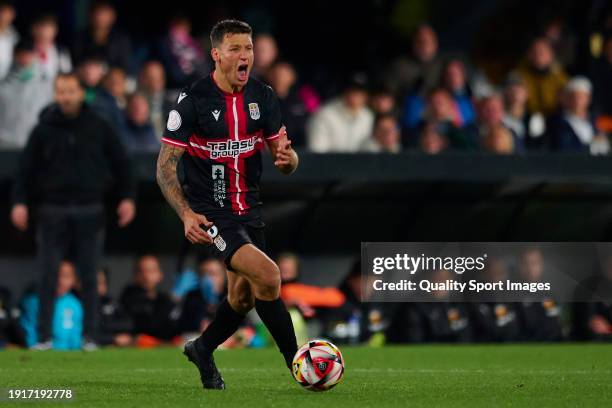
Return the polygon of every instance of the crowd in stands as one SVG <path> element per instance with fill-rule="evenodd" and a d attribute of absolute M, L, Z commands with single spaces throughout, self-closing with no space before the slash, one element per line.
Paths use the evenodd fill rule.
<path fill-rule="evenodd" d="M 577 57 L 575 37 L 566 37 L 563 21 L 555 21 L 543 26 L 502 81 L 496 84 L 460 50 L 440 50 L 436 31 L 429 24 L 421 24 L 414 31 L 408 53 L 384 64 L 379 73 L 352 72 L 348 66 L 341 94 L 324 101 L 316 88 L 301 78 L 298 69 L 282 58 L 282 53 L 273 34 L 256 32 L 254 40 L 255 63 L 251 75 L 271 85 L 279 98 L 283 119 L 295 147 L 317 152 L 397 152 L 409 150 L 433 154 L 449 151 L 486 151 L 498 154 L 519 154 L 531 151 L 555 151 L 606 154 L 609 150 L 609 135 L 612 129 L 612 27 L 604 27 L 582 72 L 568 71 Z M 12 25 L 17 13 L 10 1 L 2 0 L 0 4 L 0 149 L 19 149 L 23 147 L 40 113 L 52 100 L 52 83 L 57 73 L 75 70 L 87 88 L 87 102 L 119 131 L 126 146 L 132 151 L 156 151 L 168 113 L 180 90 L 212 70 L 208 41 L 193 34 L 190 17 L 178 14 L 170 18 L 164 36 L 152 38 L 143 51 L 135 46 L 129 35 L 117 25 L 117 11 L 109 1 L 92 2 L 87 29 L 75 34 L 70 48 L 57 43 L 58 21 L 54 14 L 42 14 L 31 21 L 28 32 L 17 32 Z"/>
<path fill-rule="evenodd" d="M 364 303 L 360 267 L 357 262 L 337 287 L 321 287 L 302 283 L 300 260 L 294 253 L 280 253 L 276 259 L 283 283 L 281 297 L 289 309 L 299 342 L 320 335 L 343 344 L 368 344 L 372 346 L 394 343 L 535 342 L 555 342 L 567 340 L 612 341 L 612 304 L 604 301 L 561 303 L 552 298 L 526 299 L 522 302 L 507 302 L 501 294 L 498 299 L 483 299 L 470 302 L 458 302 L 451 299 L 448 291 L 435 290 L 430 293 L 431 301 L 411 303 Z M 164 291 L 161 287 L 164 273 L 156 256 L 149 254 L 135 259 L 132 280 L 115 299 L 108 293 L 109 271 L 102 268 L 97 274 L 100 329 L 96 343 L 101 346 L 152 348 L 162 345 L 180 345 L 185 339 L 198 334 L 210 323 L 220 302 L 227 293 L 225 264 L 218 259 L 207 257 L 197 258 L 194 269 L 186 268 L 174 277 L 172 290 Z M 81 349 L 84 317 L 81 299 L 81 287 L 73 262 L 66 260 L 59 266 L 52 332 L 53 349 Z M 12 299 L 9 289 L 0 288 L 0 348 L 9 344 L 26 347 L 35 347 L 37 343 L 37 318 L 39 303 L 37 292 L 31 287 L 19 300 Z M 512 271 L 524 282 L 540 282 L 545 274 L 546 262 L 541 251 L 535 247 L 523 251 L 515 264 L 506 259 L 492 259 L 483 273 L 490 282 L 508 279 Z M 271 343 L 271 339 L 255 313 L 250 313 L 241 328 L 225 343 L 224 347 L 261 347 Z M 597 289 L 609 292 L 612 288 L 612 257 L 604 263 Z M 451 271 L 441 270 L 431 273 L 430 282 L 443 282 L 454 277 Z"/>

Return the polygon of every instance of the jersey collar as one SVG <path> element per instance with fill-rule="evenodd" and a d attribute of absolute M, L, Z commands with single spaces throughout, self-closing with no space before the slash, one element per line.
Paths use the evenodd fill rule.
<path fill-rule="evenodd" d="M 224 91 L 216 82 L 213 75 L 215 71 L 213 70 L 210 75 L 212 81 L 216 88 L 225 95 L 230 96 L 235 96 L 243 94 L 246 85 L 242 87 L 242 89 L 238 92 L 233 93 Z"/>

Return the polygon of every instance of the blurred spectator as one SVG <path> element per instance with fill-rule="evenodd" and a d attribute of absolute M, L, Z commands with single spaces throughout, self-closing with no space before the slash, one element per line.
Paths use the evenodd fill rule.
<path fill-rule="evenodd" d="M 77 71 L 80 80 L 85 88 L 86 94 L 86 98 L 85 102 L 92 103 L 95 99 L 95 91 L 102 85 L 102 81 L 108 70 L 108 66 L 102 57 L 98 55 L 92 54 L 83 57 L 77 67 Z"/>
<path fill-rule="evenodd" d="M 468 307 L 473 328 L 474 340 L 482 342 L 512 342 L 520 340 L 520 328 L 517 314 L 513 303 L 505 302 L 503 300 L 504 293 L 492 294 L 483 294 L 481 301 L 477 301 L 469 303 Z M 486 267 L 482 273 L 482 282 L 489 282 L 494 283 L 507 280 L 509 277 L 509 272 L 504 262 L 500 259 L 492 258 L 487 263 Z"/>
<path fill-rule="evenodd" d="M 280 254 L 277 258 L 277 264 L 280 270 L 282 283 L 281 290 L 281 297 L 289 308 L 293 307 L 297 308 L 304 317 L 313 317 L 316 313 L 315 309 L 326 308 L 336 308 L 344 305 L 345 297 L 338 289 L 331 287 L 326 288 L 304 284 L 299 281 L 299 259 L 295 254 L 286 252 Z"/>
<path fill-rule="evenodd" d="M 13 49 L 19 39 L 19 35 L 12 24 L 16 16 L 15 8 L 10 0 L 0 0 L 0 80 L 6 76 L 12 64 L 13 58 Z"/>
<path fill-rule="evenodd" d="M 325 335 L 330 337 L 339 342 L 344 343 L 357 344 L 366 341 L 371 344 L 381 345 L 384 341 L 384 336 L 383 332 L 387 324 L 381 309 L 378 304 L 363 301 L 363 295 L 367 296 L 362 290 L 361 262 L 357 261 L 352 266 L 346 278 L 339 284 L 338 288 L 344 296 L 346 300 L 342 306 L 331 313 L 326 324 L 327 328 Z"/>
<path fill-rule="evenodd" d="M 496 154 L 510 154 L 515 153 L 515 148 L 514 139 L 511 131 L 503 126 L 490 127 L 482 136 L 483 138 L 482 142 L 484 150 Z"/>
<path fill-rule="evenodd" d="M 189 85 L 196 80 L 209 71 L 208 61 L 204 52 L 200 44 L 191 36 L 191 21 L 187 16 L 179 15 L 171 19 L 167 32 L 161 40 L 159 44 L 159 57 L 165 69 L 166 73 L 168 86 L 171 88 L 182 88 Z"/>
<path fill-rule="evenodd" d="M 315 114 L 311 117 L 307 126 L 307 142 L 310 150 L 317 153 L 350 152 L 358 151 L 361 145 L 370 137 L 373 127 L 374 116 L 367 106 L 368 95 L 366 88 L 366 78 L 359 74 L 353 76 L 341 96 L 327 103 Z"/>
<path fill-rule="evenodd" d="M 451 96 L 448 91 L 442 88 L 436 88 L 427 96 L 425 108 L 422 112 L 416 125 L 416 129 L 406 132 L 403 138 L 403 142 L 405 146 L 413 147 L 420 141 L 419 139 L 425 132 L 428 127 L 427 131 L 432 130 L 431 126 L 446 139 L 450 148 L 463 149 L 475 147 L 475 143 L 470 136 L 470 133 L 462 130 L 460 114 L 456 103 Z"/>
<path fill-rule="evenodd" d="M 472 338 L 471 327 L 466 303 L 451 302 L 448 291 L 442 290 L 431 290 L 431 302 L 401 304 L 396 309 L 387 332 L 388 340 L 393 343 L 415 342 L 419 343 L 426 342 L 469 342 Z M 440 270 L 432 273 L 428 280 L 434 283 L 441 283 L 454 278 L 452 273 L 447 270 Z"/>
<path fill-rule="evenodd" d="M 137 259 L 134 270 L 134 282 L 123 290 L 120 300 L 121 304 L 133 321 L 133 334 L 138 335 L 146 335 L 158 340 L 170 340 L 178 334 L 178 320 L 180 316 L 180 311 L 178 305 L 174 303 L 169 294 L 159 288 L 163 278 L 163 274 L 157 258 L 152 255 L 145 255 Z"/>
<path fill-rule="evenodd" d="M 382 114 L 377 117 L 374 126 L 373 135 L 364 142 L 360 150 L 364 152 L 377 153 L 385 152 L 386 153 L 398 153 L 401 149 L 401 134 L 399 124 L 396 118 L 391 114 Z"/>
<path fill-rule="evenodd" d="M 54 272 L 56 285 L 50 289 L 52 296 L 51 326 L 49 332 L 51 336 L 49 341 L 41 342 L 40 332 L 36 330 L 40 325 L 39 321 L 41 313 L 40 297 L 34 292 L 27 293 L 21 303 L 22 311 L 20 323 L 26 334 L 26 343 L 28 347 L 39 350 L 57 349 L 64 350 L 70 350 L 79 349 L 83 346 L 82 339 L 84 319 L 83 308 L 79 299 L 76 294 L 79 285 L 74 264 L 64 260 L 57 265 L 58 269 Z"/>
<path fill-rule="evenodd" d="M 150 61 L 145 63 L 140 72 L 138 80 L 138 91 L 146 97 L 149 104 L 150 115 L 150 119 L 155 129 L 155 133 L 158 140 L 160 140 L 166 126 L 166 119 L 176 99 L 176 94 L 165 89 L 166 85 L 165 71 L 162 64 L 156 61 Z"/>
<path fill-rule="evenodd" d="M 9 345 L 25 345 L 25 336 L 18 323 L 18 310 L 13 308 L 12 295 L 9 289 L 4 287 L 0 286 L 0 350 L 1 350 Z"/>
<path fill-rule="evenodd" d="M 115 28 L 117 16 L 115 8 L 109 1 L 103 0 L 95 0 L 90 8 L 89 17 L 89 25 L 85 31 L 80 33 L 75 37 L 74 50 L 74 57 L 77 63 L 81 63 L 86 57 L 93 55 L 101 56 L 106 63 L 111 66 L 118 66 L 128 72 L 130 67 L 131 47 L 129 37 Z"/>
<path fill-rule="evenodd" d="M 126 108 L 127 104 L 127 79 L 125 71 L 121 68 L 117 67 L 111 67 L 106 73 L 102 80 L 102 86 L 114 99 L 118 108 L 122 110 Z"/>
<path fill-rule="evenodd" d="M 455 127 L 461 127 L 461 121 L 460 114 L 457 106 L 449 92 L 442 88 L 437 88 L 433 90 L 424 98 L 417 97 L 422 101 L 423 105 L 418 107 L 416 112 L 412 112 L 405 111 L 405 116 L 404 123 L 409 128 L 421 126 L 424 121 L 429 122 L 448 123 Z M 411 117 L 410 124 L 406 122 L 406 117 Z M 417 107 L 413 105 L 408 109 Z"/>
<path fill-rule="evenodd" d="M 108 294 L 108 286 L 109 274 L 107 269 L 102 268 L 97 273 L 97 287 L 100 300 L 100 332 L 98 338 L 98 343 L 102 345 L 114 345 L 122 347 L 129 346 L 134 342 L 131 334 L 132 328 L 131 320 L 120 305 Z"/>
<path fill-rule="evenodd" d="M 392 114 L 398 117 L 398 111 L 393 93 L 389 90 L 385 88 L 378 88 L 372 92 L 369 102 L 370 108 L 375 115 Z"/>
<path fill-rule="evenodd" d="M 124 115 L 118 101 L 103 85 L 108 69 L 101 57 L 95 55 L 91 55 L 84 58 L 78 67 L 78 75 L 80 80 L 85 87 L 85 101 L 92 109 L 97 114 L 107 121 L 116 132 L 121 132 L 125 125 Z"/>
<path fill-rule="evenodd" d="M 73 263 L 64 261 L 60 264 L 57 282 L 57 288 L 55 306 L 52 327 L 53 349 L 70 350 L 80 349 L 82 345 L 82 340 L 84 317 L 83 308 L 79 299 L 76 294 L 79 286 L 75 267 Z"/>
<path fill-rule="evenodd" d="M 438 154 L 444 151 L 448 146 L 448 141 L 446 137 L 438 129 L 438 125 L 435 123 L 427 123 L 422 127 L 420 136 L 419 137 L 419 147 L 424 153 L 429 154 Z"/>
<path fill-rule="evenodd" d="M 612 134 L 612 33 L 609 33 L 604 39 L 601 56 L 594 61 L 590 70 L 590 78 L 593 83 L 593 111 L 602 116 L 598 117 L 598 124 L 602 130 Z"/>
<path fill-rule="evenodd" d="M 472 124 L 475 120 L 476 116 L 475 110 L 472 101 L 471 91 L 468 86 L 466 70 L 464 63 L 459 59 L 451 59 L 445 66 L 442 73 L 442 86 L 448 91 L 455 102 L 459 113 L 461 126 Z"/>
<path fill-rule="evenodd" d="M 180 332 L 202 332 L 208 325 L 216 313 L 217 307 L 226 292 L 226 269 L 224 264 L 221 260 L 214 258 L 205 258 L 200 260 L 197 267 L 198 273 L 198 278 L 197 287 L 186 294 L 183 302 L 180 325 Z"/>
<path fill-rule="evenodd" d="M 9 342 L 8 337 L 9 337 L 8 333 L 11 320 L 11 294 L 8 288 L 0 286 L 0 350 L 4 348 Z"/>
<path fill-rule="evenodd" d="M 276 40 L 271 34 L 258 34 L 254 40 L 254 63 L 251 75 L 262 80 L 269 77 L 269 71 L 278 58 L 278 48 Z"/>
<path fill-rule="evenodd" d="M 530 341 L 558 341 L 562 339 L 561 315 L 561 306 L 552 299 L 545 298 L 532 301 L 524 301 L 516 304 L 517 314 L 521 323 L 521 336 L 523 340 Z M 518 268 L 519 277 L 521 282 L 532 283 L 541 282 L 545 271 L 545 261 L 542 252 L 537 248 L 529 248 L 522 252 L 519 259 Z"/>
<path fill-rule="evenodd" d="M 596 127 L 594 120 L 589 111 L 589 107 L 591 100 L 592 87 L 590 81 L 584 77 L 574 77 L 568 83 L 563 91 L 562 100 L 563 111 L 552 117 L 548 126 L 549 138 L 553 148 L 558 151 L 572 151 L 585 152 L 593 154 L 606 154 L 609 150 L 609 143 L 605 135 L 601 134 Z"/>
<path fill-rule="evenodd" d="M 41 68 L 41 74 L 46 78 L 53 80 L 59 72 L 66 73 L 72 71 L 72 64 L 70 54 L 67 49 L 56 44 L 56 39 L 58 32 L 58 25 L 57 18 L 51 14 L 43 14 L 33 21 L 31 28 L 31 32 L 37 56 L 37 61 Z"/>
<path fill-rule="evenodd" d="M 297 75 L 292 65 L 286 62 L 278 62 L 268 69 L 268 73 L 267 80 L 274 90 L 279 100 L 283 123 L 286 127 L 294 147 L 300 147 L 304 146 L 306 141 L 305 130 L 307 121 L 311 114 L 318 109 L 320 103 L 319 98 L 315 91 L 310 86 L 297 84 Z"/>
<path fill-rule="evenodd" d="M 505 114 L 503 100 L 501 94 L 493 94 L 483 98 L 478 103 L 478 119 L 475 129 L 478 142 L 484 149 L 494 153 L 503 154 L 508 154 L 514 152 L 522 152 L 524 147 L 524 141 L 519 139 L 512 131 L 504 125 L 504 120 Z"/>
<path fill-rule="evenodd" d="M 55 103 L 47 108 L 41 115 L 40 121 L 32 132 L 21 158 L 19 169 L 14 185 L 11 219 L 16 228 L 24 232 L 28 227 L 32 205 L 37 209 L 37 219 L 38 255 L 40 259 L 42 282 L 40 291 L 41 307 L 39 322 L 40 341 L 44 345 L 50 341 L 54 294 L 52 289 L 56 286 L 58 265 L 67 255 L 68 251 L 72 251 L 83 283 L 83 299 L 85 311 L 85 342 L 94 348 L 97 336 L 99 311 L 96 276 L 97 267 L 103 251 L 105 222 L 104 199 L 108 188 L 109 172 L 117 184 L 117 192 L 121 200 L 117 208 L 119 227 L 127 226 L 135 216 L 134 192 L 128 159 L 116 133 L 84 103 L 84 92 L 76 74 L 60 74 L 55 81 Z"/>
<path fill-rule="evenodd" d="M 26 144 L 29 135 L 37 120 L 41 110 L 53 100 L 53 79 L 43 78 L 40 74 L 40 68 L 36 61 L 36 56 L 32 42 L 28 40 L 22 40 L 15 46 L 13 64 L 7 76 L 0 81 L 0 148 L 20 149 Z"/>
<path fill-rule="evenodd" d="M 601 273 L 581 283 L 579 290 L 586 290 L 587 297 L 580 296 L 577 300 L 592 300 L 588 302 L 577 301 L 573 305 L 574 312 L 573 317 L 573 328 L 575 339 L 580 340 L 612 341 L 612 302 L 606 301 L 612 294 L 612 256 L 608 255 L 603 258 L 601 264 Z"/>
<path fill-rule="evenodd" d="M 124 142 L 129 151 L 136 152 L 149 151 L 153 151 L 159 148 L 160 143 L 155 133 L 155 129 L 149 119 L 149 106 L 147 100 L 143 95 L 136 93 L 129 97 L 128 102 L 124 132 Z"/>
<path fill-rule="evenodd" d="M 409 56 L 401 57 L 392 64 L 390 70 L 384 75 L 385 82 L 396 95 L 402 97 L 409 94 L 424 94 L 432 89 L 436 86 L 442 70 L 442 62 L 438 52 L 438 43 L 437 34 L 430 25 L 422 24 L 417 29 L 412 40 L 412 51 Z"/>
<path fill-rule="evenodd" d="M 502 123 L 516 135 L 519 140 L 523 141 L 526 147 L 533 149 L 542 147 L 544 138 L 543 136 L 546 130 L 546 121 L 544 117 L 541 113 L 531 114 L 527 111 L 527 89 L 524 81 L 519 74 L 511 74 L 506 81 L 504 92 L 504 100 L 506 108 L 506 112 L 503 118 Z"/>
<path fill-rule="evenodd" d="M 576 48 L 576 37 L 567 28 L 566 23 L 562 17 L 556 17 L 546 24 L 543 32 L 543 36 L 548 39 L 560 64 L 565 67 L 572 67 L 575 58 Z"/>
<path fill-rule="evenodd" d="M 541 113 L 548 116 L 555 112 L 558 106 L 558 101 L 560 93 L 567 81 L 567 76 L 563 68 L 555 59 L 555 53 L 548 39 L 541 37 L 534 40 L 529 47 L 525 60 L 518 66 L 518 71 L 525 81 L 528 93 L 528 99 L 527 104 L 529 113 Z"/>

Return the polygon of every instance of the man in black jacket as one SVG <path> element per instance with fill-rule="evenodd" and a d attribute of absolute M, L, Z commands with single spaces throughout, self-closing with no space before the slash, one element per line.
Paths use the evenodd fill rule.
<path fill-rule="evenodd" d="M 96 269 L 103 250 L 105 227 L 103 202 L 105 194 L 113 180 L 117 185 L 118 193 L 121 199 L 117 209 L 119 227 L 129 225 L 135 215 L 134 190 L 127 155 L 117 136 L 110 125 L 98 116 L 84 102 L 84 91 L 76 74 L 60 74 L 55 81 L 55 103 L 44 110 L 37 125 L 32 132 L 21 159 L 20 168 L 14 187 L 11 219 L 16 228 L 23 231 L 28 228 L 29 212 L 27 203 L 36 203 L 38 212 L 37 240 L 39 257 L 42 269 L 42 283 L 40 293 L 39 331 L 40 349 L 50 348 L 51 329 L 58 265 L 69 253 L 73 255 L 82 280 L 85 317 L 84 322 L 84 348 L 94 347 L 98 328 L 98 300 L 96 280 Z"/>

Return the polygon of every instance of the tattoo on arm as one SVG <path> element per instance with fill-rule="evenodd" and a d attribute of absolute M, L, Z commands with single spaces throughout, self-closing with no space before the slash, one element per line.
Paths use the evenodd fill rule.
<path fill-rule="evenodd" d="M 184 151 L 184 149 L 167 145 L 162 143 L 161 149 L 158 157 L 156 178 L 159 186 L 164 196 L 168 202 L 174 209 L 181 219 L 185 211 L 189 209 L 188 203 L 185 197 L 177 175 L 177 165 Z"/>

